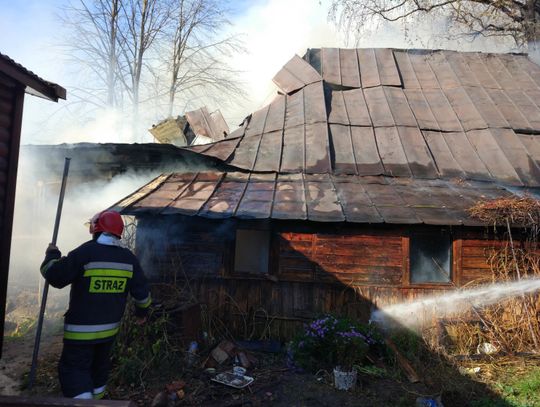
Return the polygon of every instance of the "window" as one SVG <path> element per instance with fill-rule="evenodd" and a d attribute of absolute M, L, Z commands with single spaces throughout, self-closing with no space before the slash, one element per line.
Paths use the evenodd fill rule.
<path fill-rule="evenodd" d="M 441 231 L 431 233 L 413 234 L 410 238 L 410 281 L 417 284 L 428 283 L 451 283 L 451 257 L 452 239 L 448 230 L 439 230 Z"/>
<path fill-rule="evenodd" d="M 270 240 L 270 235 L 269 231 L 251 230 L 246 230 L 238 229 L 236 233 L 235 260 L 234 268 L 235 272 L 255 274 L 264 274 L 268 273 Z"/>

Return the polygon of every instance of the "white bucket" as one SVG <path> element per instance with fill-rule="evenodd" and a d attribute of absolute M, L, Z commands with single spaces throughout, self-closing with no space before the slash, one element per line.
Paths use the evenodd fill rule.
<path fill-rule="evenodd" d="M 337 389 L 342 390 L 350 390 L 354 388 L 356 384 L 357 378 L 357 372 L 354 368 L 352 371 L 342 371 L 339 367 L 335 367 L 333 371 L 334 375 L 334 384 Z"/>

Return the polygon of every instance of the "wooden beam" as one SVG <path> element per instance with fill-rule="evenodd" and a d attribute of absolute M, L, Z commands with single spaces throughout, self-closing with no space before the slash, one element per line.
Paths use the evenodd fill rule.
<path fill-rule="evenodd" d="M 420 378 L 412 366 L 409 362 L 399 351 L 396 346 L 389 338 L 385 338 L 385 342 L 388 347 L 395 353 L 396 359 L 398 363 L 405 373 L 410 383 L 415 383 L 420 382 Z"/>
<path fill-rule="evenodd" d="M 0 405 L 4 407 L 19 407 L 23 406 L 44 407 L 61 407 L 65 406 L 76 407 L 86 407 L 90 406 L 99 407 L 136 407 L 135 403 L 129 400 L 116 401 L 112 400 L 86 400 L 67 398 L 32 397 L 16 396 L 0 396 Z"/>
<path fill-rule="evenodd" d="M 22 86 L 19 86 L 14 89 L 13 108 L 11 119 L 10 136 L 7 144 L 9 145 L 8 158 L 7 176 L 5 192 L 4 210 L 2 214 L 2 220 L 0 242 L 0 248 L 2 255 L 0 258 L 0 321 L 2 321 L 0 325 L 0 358 L 2 354 L 4 331 L 5 310 L 7 290 L 12 231 L 15 200 L 15 193 L 20 143 L 20 139 L 22 120 L 24 97 L 24 92 Z"/>

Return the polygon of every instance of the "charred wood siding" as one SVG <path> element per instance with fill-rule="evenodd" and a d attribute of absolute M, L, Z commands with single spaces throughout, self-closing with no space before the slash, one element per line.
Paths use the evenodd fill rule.
<path fill-rule="evenodd" d="M 460 285 L 465 285 L 474 282 L 482 282 L 491 281 L 493 275 L 491 269 L 489 258 L 493 255 L 494 251 L 502 247 L 507 242 L 503 241 L 486 240 L 470 239 L 464 239 L 462 243 L 462 248 L 461 252 L 462 256 L 461 273 Z"/>
<path fill-rule="evenodd" d="M 238 226 L 233 224 L 219 226 L 195 222 L 183 226 L 181 231 L 169 226 L 173 232 L 162 249 L 152 251 L 150 274 L 161 280 L 189 281 L 190 294 L 200 302 L 212 316 L 225 322 L 229 330 L 236 335 L 249 336 L 270 335 L 289 339 L 305 321 L 325 313 L 345 314 L 367 322 L 373 308 L 444 291 L 474 282 L 490 280 L 492 274 L 487 260 L 493 249 L 502 245 L 504 241 L 482 239 L 482 231 L 472 233 L 459 231 L 454 232 L 452 251 L 452 282 L 441 284 L 411 284 L 409 276 L 409 235 L 411 228 L 392 227 L 385 229 L 375 227 L 351 228 L 338 228 L 332 232 L 300 228 L 274 227 L 271 232 L 270 269 L 267 275 L 234 273 L 234 232 Z M 144 234 L 145 222 L 139 222 L 138 233 Z"/>
<path fill-rule="evenodd" d="M 354 285 L 381 285 L 395 286 L 400 285 L 403 273 L 403 260 L 402 241 L 401 236 L 351 235 L 311 234 L 279 233 L 279 270 L 278 275 L 280 279 L 292 281 L 338 282 Z"/>
<path fill-rule="evenodd" d="M 5 303 L 7 287 L 13 216 L 18 157 L 19 153 L 20 135 L 24 94 L 24 87 L 0 73 L 0 305 L 0 320 L 3 321 L 5 316 Z M 0 341 L 3 336 L 3 324 L 1 324 Z"/>

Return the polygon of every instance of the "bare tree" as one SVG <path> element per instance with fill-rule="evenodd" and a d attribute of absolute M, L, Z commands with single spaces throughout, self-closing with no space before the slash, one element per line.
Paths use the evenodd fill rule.
<path fill-rule="evenodd" d="M 332 0 L 330 8 L 330 17 L 343 29 L 349 33 L 360 34 L 367 25 L 372 24 L 374 17 L 390 22 L 400 21 L 406 24 L 415 24 L 425 15 L 439 14 L 450 19 L 456 31 L 448 34 L 451 35 L 511 37 L 517 46 L 522 46 L 537 40 L 539 32 L 540 1 L 536 0 Z"/>
<path fill-rule="evenodd" d="M 71 34 L 71 38 L 67 40 L 70 59 L 87 75 L 84 88 L 77 88 L 78 97 L 85 102 L 89 102 L 99 107 L 103 106 L 116 107 L 121 104 L 120 76 L 121 77 L 119 62 L 120 56 L 119 22 L 120 18 L 119 14 L 120 0 L 81 0 L 70 3 L 63 8 L 60 18 Z"/>
<path fill-rule="evenodd" d="M 110 110 L 116 120 L 116 113 L 121 113 L 119 124 L 130 123 L 133 134 L 146 132 L 146 126 L 140 129 L 139 113 L 149 119 L 150 111 L 163 110 L 163 114 L 171 115 L 175 105 L 180 101 L 185 105 L 202 104 L 210 100 L 223 102 L 232 97 L 243 95 L 238 73 L 228 63 L 235 53 L 244 51 L 239 37 L 231 32 L 226 10 L 221 0 L 71 0 L 70 4 L 65 8 L 62 19 L 71 37 L 67 40 L 70 57 L 84 77 L 77 90 L 81 102 L 78 106 L 89 113 L 88 104 Z M 132 116 L 126 121 L 124 115 L 129 107 Z"/>
<path fill-rule="evenodd" d="M 125 29 L 119 32 L 119 36 L 121 39 L 120 43 L 122 50 L 122 59 L 123 67 L 126 72 L 123 83 L 132 103 L 134 120 L 138 117 L 140 99 L 141 81 L 144 65 L 145 67 L 147 53 L 153 45 L 157 37 L 162 31 L 169 18 L 169 7 L 166 1 L 150 0 L 124 0 L 121 6 L 122 16 L 125 23 Z"/>
<path fill-rule="evenodd" d="M 219 0 L 173 0 L 173 7 L 169 29 L 169 50 L 166 63 L 168 74 L 168 86 L 167 90 L 168 98 L 167 107 L 168 115 L 171 117 L 177 96 L 181 93 L 188 97 L 194 97 L 196 93 L 216 94 L 221 92 L 233 96 L 239 96 L 243 94 L 240 84 L 236 78 L 239 72 L 232 70 L 226 61 L 235 53 L 243 50 L 243 46 L 237 35 L 221 35 L 230 25 L 227 15 L 227 11 Z"/>

